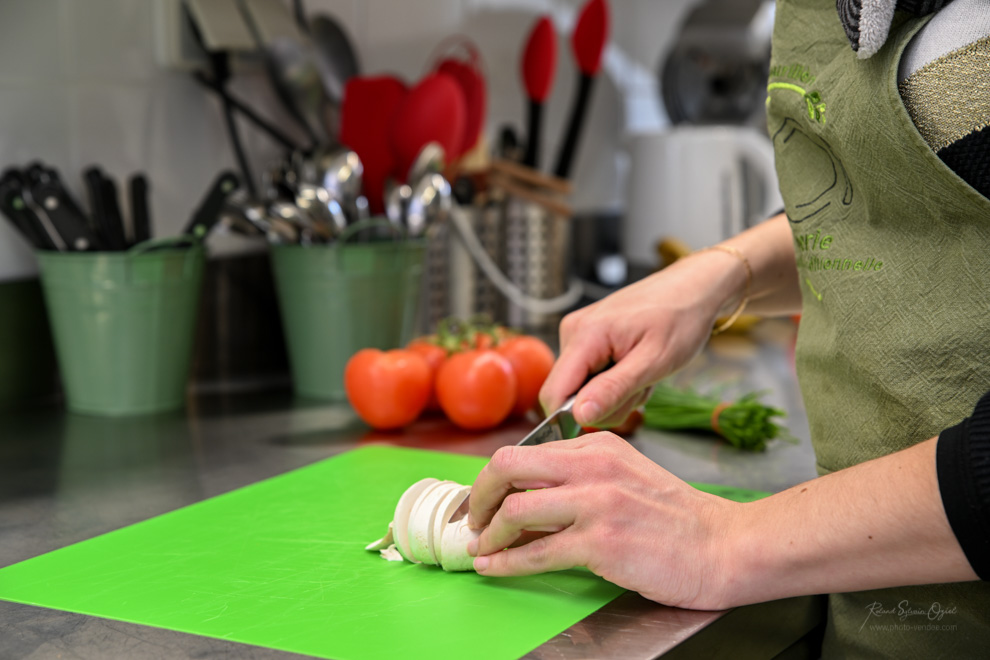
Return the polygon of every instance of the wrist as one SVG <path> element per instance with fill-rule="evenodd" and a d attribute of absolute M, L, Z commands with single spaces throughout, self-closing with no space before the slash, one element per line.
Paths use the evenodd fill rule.
<path fill-rule="evenodd" d="M 705 309 L 713 321 L 717 318 L 730 316 L 737 311 L 741 311 L 742 305 L 749 296 L 752 283 L 752 272 L 747 257 L 738 249 L 720 244 L 696 252 L 684 261 L 704 274 L 706 283 Z"/>
<path fill-rule="evenodd" d="M 780 586 L 782 567 L 773 567 L 777 542 L 766 500 L 738 504 L 731 519 L 726 525 L 724 541 L 722 545 L 721 588 L 722 608 L 737 607 L 785 596 Z"/>
<path fill-rule="evenodd" d="M 700 556 L 708 570 L 703 582 L 705 591 L 689 606 L 693 609 L 720 610 L 744 604 L 747 579 L 747 562 L 742 561 L 741 553 L 750 545 L 745 538 L 748 526 L 739 524 L 740 519 L 747 517 L 751 504 L 737 503 L 714 496 L 707 517 L 708 537 L 707 542 Z"/>

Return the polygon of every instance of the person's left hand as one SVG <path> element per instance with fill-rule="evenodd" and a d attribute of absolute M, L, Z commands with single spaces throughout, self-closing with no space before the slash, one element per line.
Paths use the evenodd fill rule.
<path fill-rule="evenodd" d="M 533 447 L 505 447 L 497 451 L 470 491 L 469 525 L 484 532 L 467 550 L 475 557 L 474 570 L 485 576 L 524 575 L 584 566 L 609 581 L 664 604 L 697 609 L 716 609 L 726 606 L 725 548 L 728 522 L 732 520 L 737 503 L 700 492 L 661 468 L 614 434 L 603 432 Z M 525 543 L 535 532 L 544 534 Z"/>

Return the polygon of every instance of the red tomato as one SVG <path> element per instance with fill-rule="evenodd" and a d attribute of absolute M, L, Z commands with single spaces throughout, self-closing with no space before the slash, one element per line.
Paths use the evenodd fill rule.
<path fill-rule="evenodd" d="M 436 395 L 435 387 L 436 377 L 440 367 L 447 358 L 447 351 L 443 348 L 432 341 L 430 337 L 421 337 L 411 341 L 406 348 L 419 354 L 425 358 L 430 367 L 431 374 L 430 391 L 430 395 L 427 407 L 428 410 L 441 410 Z"/>
<path fill-rule="evenodd" d="M 385 352 L 375 349 L 362 349 L 352 356 L 345 367 L 344 380 L 347 398 L 359 416 L 369 425 L 378 429 L 393 429 L 402 427 L 414 421 L 424 409 L 429 398 L 431 380 L 430 367 L 425 358 L 414 351 L 398 349 Z"/>
<path fill-rule="evenodd" d="M 553 365 L 555 358 L 553 351 L 542 340 L 531 336 L 520 335 L 504 339 L 495 350 L 509 361 L 516 376 L 517 384 L 517 397 L 512 413 L 520 416 L 524 415 L 537 404 L 539 392 Z"/>
<path fill-rule="evenodd" d="M 511 365 L 506 358 L 491 350 L 469 350 L 450 356 L 442 365 L 437 376 L 436 389 L 440 406 L 451 421 L 462 428 L 476 430 L 495 427 L 507 417 L 513 406 L 516 398 L 516 379 Z"/>

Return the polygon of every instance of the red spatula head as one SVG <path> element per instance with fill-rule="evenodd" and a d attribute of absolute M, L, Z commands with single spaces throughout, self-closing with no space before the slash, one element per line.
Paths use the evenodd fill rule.
<path fill-rule="evenodd" d="M 395 114 L 389 132 L 390 147 L 397 163 L 400 181 L 405 181 L 409 168 L 425 145 L 430 142 L 437 142 L 443 147 L 449 164 L 452 154 L 458 154 L 463 137 L 467 111 L 463 92 L 457 82 L 448 74 L 436 72 L 427 75 L 404 96 Z"/>
<path fill-rule="evenodd" d="M 590 0 L 582 9 L 572 36 L 572 47 L 580 72 L 593 77 L 599 71 L 604 47 L 608 37 L 609 25 L 609 15 L 608 6 L 605 0 Z"/>
<path fill-rule="evenodd" d="M 389 143 L 388 134 L 396 112 L 407 91 L 405 82 L 393 76 L 364 77 L 356 76 L 349 79 L 345 87 L 341 111 L 340 133 L 339 138 L 342 143 L 355 151 L 360 158 L 364 167 L 363 187 L 372 213 L 378 214 L 384 211 L 383 194 L 385 180 L 393 172 L 396 162 Z"/>
<path fill-rule="evenodd" d="M 552 22 L 548 17 L 544 16 L 537 21 L 528 38 L 521 63 L 522 74 L 528 97 L 532 100 L 540 103 L 544 102 L 551 89 L 556 67 L 557 47 L 556 35 Z"/>

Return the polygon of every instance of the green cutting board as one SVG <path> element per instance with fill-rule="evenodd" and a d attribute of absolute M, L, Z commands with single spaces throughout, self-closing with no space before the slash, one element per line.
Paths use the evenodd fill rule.
<path fill-rule="evenodd" d="M 473 573 L 445 573 L 435 567 L 385 561 L 362 548 L 385 532 L 400 494 L 412 483 L 427 476 L 471 484 L 487 460 L 475 457 L 388 447 L 368 446 L 0 570 L 0 599 L 98 616 L 339 660 L 386 658 L 518 658 L 618 596 L 623 590 L 585 571 L 571 571 L 521 578 L 485 578 Z M 746 501 L 765 494 L 743 491 L 729 494 Z"/>

